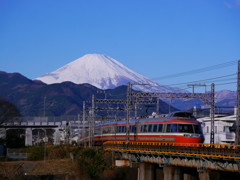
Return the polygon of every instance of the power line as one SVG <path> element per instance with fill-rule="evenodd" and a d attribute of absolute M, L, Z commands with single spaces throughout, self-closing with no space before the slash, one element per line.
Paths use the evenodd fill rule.
<path fill-rule="evenodd" d="M 223 85 L 232 84 L 236 84 L 238 82 L 231 82 L 227 83 L 217 84 L 214 84 L 218 86 Z"/>
<path fill-rule="evenodd" d="M 225 68 L 231 66 L 236 65 L 238 61 L 237 60 L 233 60 L 235 61 L 232 61 L 220 64 L 207 67 L 193 70 L 188 71 L 180 73 L 169 75 L 164 76 L 155 78 L 151 78 L 154 80 L 159 80 L 173 78 L 181 76 L 189 75 L 194 74 L 200 73 L 204 72 L 218 69 L 223 68 Z"/>
<path fill-rule="evenodd" d="M 238 75 L 235 73 L 233 74 L 231 74 L 217 77 L 211 78 L 200 80 L 188 82 L 174 84 L 166 85 L 169 86 L 182 85 L 192 83 L 202 82 L 206 82 L 211 80 L 223 78 L 231 76 Z"/>
<path fill-rule="evenodd" d="M 212 82 L 213 83 L 215 83 L 217 85 L 216 81 L 217 82 L 225 82 L 223 81 L 227 82 L 223 84 L 230 83 L 233 81 L 231 80 L 236 80 L 236 78 L 231 78 L 229 79 L 218 80 L 210 82 L 205 82 L 203 85 L 205 86 L 209 86 L 210 87 Z M 181 87 L 177 86 L 173 86 L 176 88 L 181 88 L 182 87 L 183 88 L 187 86 L 179 86 Z M 210 84 L 209 84 L 207 83 L 211 83 Z M 187 83 L 186 85 L 188 85 Z"/>

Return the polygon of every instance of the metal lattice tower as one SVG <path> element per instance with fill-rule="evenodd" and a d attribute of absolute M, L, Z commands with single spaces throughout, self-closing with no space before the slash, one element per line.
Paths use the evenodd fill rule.
<path fill-rule="evenodd" d="M 196 92 L 190 93 L 171 93 L 151 92 L 140 92 L 132 91 L 132 86 L 135 85 L 145 85 L 143 84 L 128 83 L 128 89 L 127 108 L 127 128 L 129 128 L 130 118 L 130 110 L 133 103 L 133 102 L 138 103 L 138 99 L 145 98 L 171 98 L 169 99 L 176 98 L 198 98 L 202 100 L 208 105 L 210 106 L 211 110 L 211 132 L 210 143 L 214 144 L 214 122 L 215 104 L 215 100 L 214 102 L 215 96 L 215 87 L 214 82 L 211 86 L 211 92 L 207 93 L 194 93 Z M 126 140 L 129 140 L 129 131 L 127 131 L 126 134 Z"/>
<path fill-rule="evenodd" d="M 147 85 L 145 84 L 132 83 L 128 83 L 127 95 L 127 99 L 126 100 L 122 99 L 123 100 L 113 99 L 95 99 L 93 95 L 92 100 L 91 117 L 90 128 L 90 134 L 88 134 L 92 136 L 94 134 L 93 130 L 91 130 L 94 126 L 95 118 L 94 112 L 97 111 L 109 110 L 110 111 L 117 111 L 121 110 L 122 111 L 124 109 L 112 108 L 97 108 L 95 107 L 95 103 L 106 104 L 123 104 L 125 105 L 126 117 L 126 141 L 129 141 L 130 137 L 130 120 L 131 112 L 135 112 L 135 117 L 136 115 L 137 104 L 157 104 L 157 111 L 159 108 L 159 98 L 171 98 L 169 99 L 176 98 L 198 98 L 202 100 L 208 105 L 210 106 L 211 110 L 211 132 L 210 143 L 214 144 L 214 123 L 215 103 L 214 99 L 215 93 L 215 87 L 213 83 L 211 87 L 211 92 L 205 93 L 172 93 L 150 92 L 145 92 L 133 91 L 132 89 L 133 85 Z M 90 144 L 92 144 L 92 139 L 90 139 Z M 152 100 L 152 98 L 156 98 L 156 100 Z"/>

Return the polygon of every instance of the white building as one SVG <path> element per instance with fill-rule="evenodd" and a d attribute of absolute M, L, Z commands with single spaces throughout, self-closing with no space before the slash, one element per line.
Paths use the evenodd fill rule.
<path fill-rule="evenodd" d="M 233 125 L 236 121 L 236 110 L 234 114 L 235 115 L 231 115 L 215 114 L 214 119 L 214 143 L 217 144 L 234 144 L 235 140 L 235 132 L 233 131 L 231 131 L 231 129 Z M 204 143 L 210 143 L 211 131 L 211 117 L 205 117 L 203 118 L 198 118 L 197 120 L 200 122 L 202 122 L 203 132 L 205 139 Z"/>

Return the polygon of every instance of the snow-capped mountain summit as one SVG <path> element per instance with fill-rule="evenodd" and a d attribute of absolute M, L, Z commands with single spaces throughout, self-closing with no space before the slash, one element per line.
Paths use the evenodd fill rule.
<path fill-rule="evenodd" d="M 179 89 L 163 86 L 139 74 L 128 68 L 114 59 L 108 56 L 100 54 L 88 54 L 60 68 L 53 72 L 45 74 L 37 79 L 47 84 L 60 83 L 66 81 L 70 81 L 77 84 L 88 83 L 101 89 L 111 89 L 117 87 L 121 85 L 126 85 L 130 82 L 150 84 L 151 86 L 151 90 L 160 90 L 163 92 L 174 92 L 179 91 Z M 146 89 L 146 87 L 138 89 Z"/>

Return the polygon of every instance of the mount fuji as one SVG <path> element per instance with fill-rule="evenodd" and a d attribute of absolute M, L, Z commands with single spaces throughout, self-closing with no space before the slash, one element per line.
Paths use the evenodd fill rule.
<path fill-rule="evenodd" d="M 137 87 L 134 89 L 141 90 L 150 91 L 173 92 L 180 92 L 180 89 L 162 85 L 147 78 L 140 74 L 139 74 L 128 68 L 116 60 L 108 56 L 100 54 L 88 54 L 76 60 L 69 63 L 53 72 L 45 74 L 42 76 L 35 79 L 42 81 L 47 84 L 62 83 L 60 82 L 70 81 L 76 84 L 88 83 L 98 88 L 103 89 L 112 89 L 119 86 L 128 84 L 128 82 L 137 83 L 149 84 L 151 87 L 145 86 Z"/>

